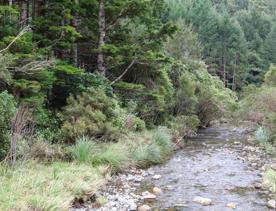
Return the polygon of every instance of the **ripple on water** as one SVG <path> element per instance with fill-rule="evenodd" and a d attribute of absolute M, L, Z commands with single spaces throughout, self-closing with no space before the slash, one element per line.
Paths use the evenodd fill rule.
<path fill-rule="evenodd" d="M 169 161 L 163 165 L 154 167 L 154 173 L 163 175 L 160 180 L 154 181 L 149 178 L 145 181 L 138 191 L 150 190 L 154 186 L 162 188 L 163 192 L 156 202 L 150 204 L 160 210 L 177 210 L 198 211 L 202 210 L 211 211 L 219 211 L 232 210 L 226 207 L 228 203 L 235 203 L 237 206 L 236 210 L 245 211 L 264 211 L 268 210 L 265 199 L 251 186 L 258 180 L 258 171 L 248 171 L 248 165 L 238 159 L 238 153 L 242 150 L 233 145 L 234 141 L 238 141 L 242 142 L 244 138 L 239 130 L 230 130 L 226 128 L 211 128 L 200 131 L 198 136 L 189 141 L 187 147 L 179 152 Z M 214 205 L 206 207 L 193 203 L 193 198 L 197 196 L 205 197 L 212 199 Z"/>

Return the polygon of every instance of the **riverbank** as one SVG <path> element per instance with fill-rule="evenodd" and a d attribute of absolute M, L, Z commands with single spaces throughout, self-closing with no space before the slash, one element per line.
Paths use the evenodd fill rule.
<path fill-rule="evenodd" d="M 208 210 L 211 208 L 217 210 L 231 209 L 242 210 L 253 210 L 258 208 L 260 210 L 269 210 L 269 205 L 271 209 L 275 198 L 274 190 L 263 181 L 263 176 L 267 175 L 267 170 L 271 168 L 276 161 L 268 155 L 249 138 L 250 136 L 248 129 L 231 128 L 210 128 L 200 132 L 197 137 L 189 141 L 184 149 L 179 151 L 164 165 L 151 167 L 150 169 L 146 170 L 133 169 L 122 174 L 114 176 L 106 188 L 96 193 L 96 195 L 103 203 L 99 210 L 137 210 L 146 210 L 150 208 L 158 209 L 189 210 Z M 92 203 L 81 206 L 74 210 L 86 210 L 84 209 L 95 207 L 95 203 Z M 196 201 L 199 197 L 203 197 L 200 202 Z M 202 206 L 206 202 L 209 206 Z"/>
<path fill-rule="evenodd" d="M 113 143 L 96 143 L 85 137 L 79 140 L 77 144 L 63 149 L 63 160 L 46 161 L 32 160 L 19 161 L 17 165 L 13 168 L 1 162 L 0 169 L 0 210 L 49 210 L 67 210 L 72 206 L 81 206 L 86 203 L 94 203 L 98 206 L 104 202 L 104 198 L 95 197 L 95 193 L 102 188 L 110 180 L 111 176 L 119 172 L 138 167 L 146 167 L 155 164 L 159 164 L 165 161 L 171 154 L 174 146 L 170 132 L 165 128 L 159 128 L 155 130 L 138 133 L 128 134 L 124 139 Z M 70 157 L 72 160 L 65 160 L 66 156 Z"/>

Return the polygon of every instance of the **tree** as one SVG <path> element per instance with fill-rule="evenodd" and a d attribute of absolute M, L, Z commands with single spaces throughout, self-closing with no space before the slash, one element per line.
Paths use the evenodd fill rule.
<path fill-rule="evenodd" d="M 276 23 L 275 23 L 272 28 L 270 33 L 268 35 L 264 42 L 264 44 L 262 52 L 262 56 L 264 61 L 265 61 L 265 66 L 266 68 L 269 67 L 270 64 L 276 64 Z"/>

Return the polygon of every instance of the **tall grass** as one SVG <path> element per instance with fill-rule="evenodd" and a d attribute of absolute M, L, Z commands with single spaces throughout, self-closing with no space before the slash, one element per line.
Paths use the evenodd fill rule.
<path fill-rule="evenodd" d="M 87 137 L 83 137 L 79 139 L 78 139 L 75 145 L 70 147 L 69 151 L 73 159 L 80 163 L 85 163 L 90 164 L 94 166 L 102 165 L 103 164 L 107 165 L 116 170 L 118 170 L 129 165 L 130 161 L 130 158 L 129 149 L 126 144 L 122 142 L 114 143 L 105 143 L 103 144 L 97 143 L 93 140 Z"/>
<path fill-rule="evenodd" d="M 98 147 L 94 141 L 89 138 L 84 136 L 84 137 L 79 138 L 74 146 L 68 148 L 69 153 L 71 154 L 72 158 L 80 163 L 86 163 L 91 162 L 95 153 L 97 153 L 98 149 Z"/>
<path fill-rule="evenodd" d="M 163 128 L 159 128 L 151 134 L 151 139 L 152 143 L 150 144 L 146 144 L 142 143 L 135 149 L 133 157 L 136 162 L 136 166 L 137 165 L 141 167 L 146 167 L 152 164 L 158 164 L 163 162 L 166 158 L 172 151 L 172 148 L 171 137 L 167 130 Z"/>
<path fill-rule="evenodd" d="M 81 164 L 63 163 L 57 162 L 46 165 L 35 162 L 30 162 L 19 165 L 16 169 L 9 169 L 4 165 L 0 165 L 0 211 L 11 210 L 68 210 L 75 197 L 84 199 L 103 185 L 108 175 L 107 167 L 105 166 L 91 167 L 91 165 Z"/>
<path fill-rule="evenodd" d="M 270 187 L 271 187 L 273 192 L 276 192 L 276 171 L 272 170 L 274 169 L 269 169 L 269 170 L 265 172 L 264 177 L 264 183 Z"/>

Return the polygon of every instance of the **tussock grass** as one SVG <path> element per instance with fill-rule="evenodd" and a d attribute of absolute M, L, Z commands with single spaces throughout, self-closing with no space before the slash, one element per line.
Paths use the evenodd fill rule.
<path fill-rule="evenodd" d="M 158 164 L 164 162 L 168 155 L 169 156 L 172 151 L 171 135 L 169 133 L 166 129 L 162 128 L 158 128 L 158 129 L 150 133 L 151 138 L 150 136 L 151 143 L 141 143 L 134 151 L 134 155 L 133 157 L 135 161 L 137 166 L 144 167 L 146 167 L 152 164 Z"/>
<path fill-rule="evenodd" d="M 17 167 L 13 170 L 3 164 L 0 165 L 0 210 L 67 210 L 75 197 L 80 198 L 84 198 L 89 196 L 101 186 L 105 181 L 105 179 L 108 175 L 106 166 L 99 166 L 96 168 L 92 168 L 91 166 L 83 164 L 65 163 L 54 163 L 49 165 L 45 165 L 34 162 L 29 162 Z"/>
<path fill-rule="evenodd" d="M 86 137 L 83 137 L 76 141 L 76 145 L 66 148 L 74 162 L 56 162 L 45 164 L 40 162 L 30 161 L 21 164 L 12 169 L 7 165 L 0 163 L 0 210 L 67 210 L 75 198 L 80 198 L 87 199 L 106 181 L 106 177 L 109 177 L 111 170 L 118 171 L 133 165 L 144 167 L 154 164 L 162 163 L 171 152 L 172 150 L 171 138 L 167 130 L 160 128 L 154 131 L 146 131 L 142 133 L 134 133 L 124 137 L 125 138 L 116 143 L 99 143 Z"/>
<path fill-rule="evenodd" d="M 276 192 L 276 171 L 272 169 L 270 169 L 266 171 L 263 178 L 264 182 L 264 183 L 270 187 L 272 187 L 272 191 L 275 192 Z"/>

